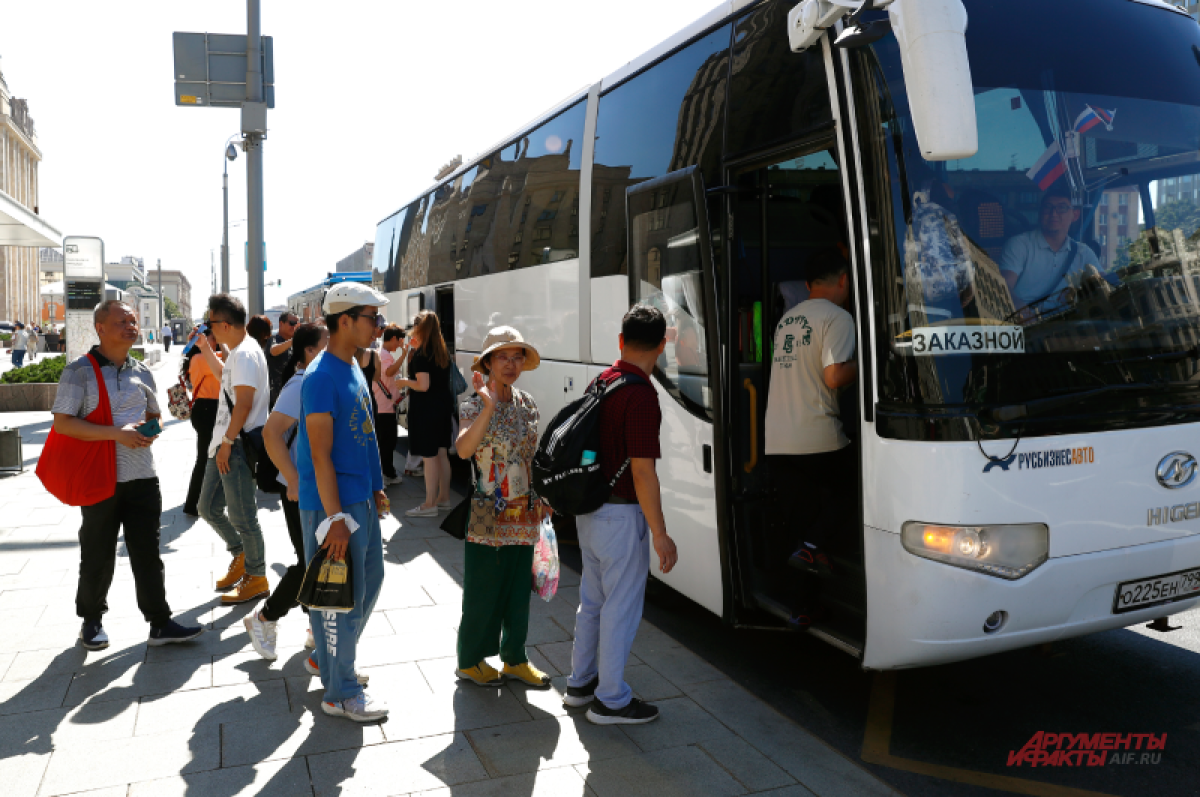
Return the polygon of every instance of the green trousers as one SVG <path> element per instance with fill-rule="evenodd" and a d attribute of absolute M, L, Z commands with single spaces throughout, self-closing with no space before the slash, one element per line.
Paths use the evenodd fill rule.
<path fill-rule="evenodd" d="M 465 569 L 462 614 L 457 643 L 458 665 L 460 669 L 474 667 L 486 658 L 499 653 L 504 664 L 515 666 L 528 662 L 525 647 L 529 622 L 533 545 L 508 545 L 496 547 L 465 542 Z"/>

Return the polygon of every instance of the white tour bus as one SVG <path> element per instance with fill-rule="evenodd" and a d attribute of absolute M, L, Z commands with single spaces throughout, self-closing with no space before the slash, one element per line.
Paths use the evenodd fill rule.
<path fill-rule="evenodd" d="M 899 0 L 848 19 L 841 0 L 732 0 L 454 171 L 377 226 L 373 278 L 392 300 L 389 319 L 406 325 L 421 308 L 434 309 L 464 371 L 490 327 L 510 323 L 540 348 L 543 365 L 520 380 L 548 419 L 616 358 L 620 317 L 635 300 L 656 303 L 667 314 L 669 343 L 653 377 L 663 411 L 661 477 L 667 526 L 678 544 L 679 564 L 660 580 L 732 624 L 783 626 L 795 583 L 780 566 L 816 501 L 811 492 L 772 473 L 763 435 L 776 323 L 805 296 L 805 265 L 819 253 L 839 249 L 850 262 L 859 380 L 841 392 L 840 410 L 858 465 L 855 500 L 840 509 L 845 531 L 829 546 L 835 573 L 821 585 L 827 617 L 810 631 L 879 670 L 945 662 L 1151 621 L 1192 608 L 1200 597 L 1200 480 L 1195 480 L 1200 414 L 1200 209 L 1200 26 L 1184 12 L 1158 0 Z M 774 529 L 769 509 L 788 503 L 795 527 Z"/>

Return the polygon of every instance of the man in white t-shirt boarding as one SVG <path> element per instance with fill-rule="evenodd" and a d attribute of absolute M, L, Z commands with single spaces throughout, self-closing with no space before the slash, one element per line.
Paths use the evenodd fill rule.
<path fill-rule="evenodd" d="M 831 250 L 816 254 L 806 269 L 810 297 L 786 312 L 775 329 L 771 377 L 765 423 L 765 447 L 772 480 L 781 496 L 795 496 L 776 500 L 770 521 L 776 565 L 773 575 L 780 582 L 783 562 L 808 574 L 797 590 L 792 590 L 792 625 L 801 629 L 810 625 L 817 610 L 818 583 L 813 576 L 829 576 L 832 570 L 824 545 L 840 531 L 853 506 L 853 489 L 856 483 L 854 458 L 839 415 L 838 390 L 856 380 L 854 321 L 844 308 L 849 296 L 848 265 L 839 252 Z"/>
<path fill-rule="evenodd" d="M 259 457 L 267 456 L 261 447 L 261 432 L 269 413 L 269 370 L 262 347 L 246 333 L 247 312 L 240 301 L 226 294 L 216 294 L 209 299 L 209 325 L 217 342 L 230 348 L 228 358 L 222 363 L 203 334 L 196 339 L 205 360 L 221 384 L 217 415 L 198 507 L 200 514 L 224 540 L 232 558 L 227 574 L 216 583 L 216 590 L 228 593 L 221 598 L 224 604 L 242 603 L 270 593 L 266 572 L 264 538 L 257 519 L 256 484 L 246 446 L 255 445 Z"/>

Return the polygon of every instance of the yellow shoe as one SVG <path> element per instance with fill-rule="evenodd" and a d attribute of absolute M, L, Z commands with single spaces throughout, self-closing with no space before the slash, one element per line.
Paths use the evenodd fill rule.
<path fill-rule="evenodd" d="M 505 677 L 518 680 L 532 687 L 542 689 L 549 688 L 551 684 L 550 676 L 538 669 L 528 662 L 516 666 L 505 665 L 502 672 Z"/>
<path fill-rule="evenodd" d="M 227 574 L 221 579 L 216 582 L 216 591 L 226 591 L 232 588 L 240 582 L 245 575 L 245 568 L 244 564 L 245 558 L 244 553 L 240 553 L 234 557 L 230 564 Z"/>
<path fill-rule="evenodd" d="M 480 686 L 494 686 L 502 684 L 501 674 L 492 667 L 485 661 L 481 661 L 477 666 L 465 669 L 456 669 L 455 673 L 459 678 L 468 679 Z"/>
<path fill-rule="evenodd" d="M 223 605 L 237 604 L 249 601 L 258 597 L 269 594 L 270 588 L 266 576 L 245 576 L 233 591 L 222 596 L 221 601 Z"/>

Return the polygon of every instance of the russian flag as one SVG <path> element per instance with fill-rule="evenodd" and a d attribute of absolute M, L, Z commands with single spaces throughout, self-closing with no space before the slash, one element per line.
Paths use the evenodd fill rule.
<path fill-rule="evenodd" d="M 1109 130 L 1111 130 L 1114 116 L 1116 111 L 1107 111 L 1104 109 L 1094 109 L 1091 105 L 1086 105 L 1084 111 L 1079 115 L 1075 121 L 1074 127 L 1075 131 L 1082 134 L 1102 123 Z"/>
<path fill-rule="evenodd" d="M 1037 185 L 1043 191 L 1048 189 L 1066 172 L 1067 166 L 1058 143 L 1054 141 L 1037 162 L 1025 175 Z"/>

